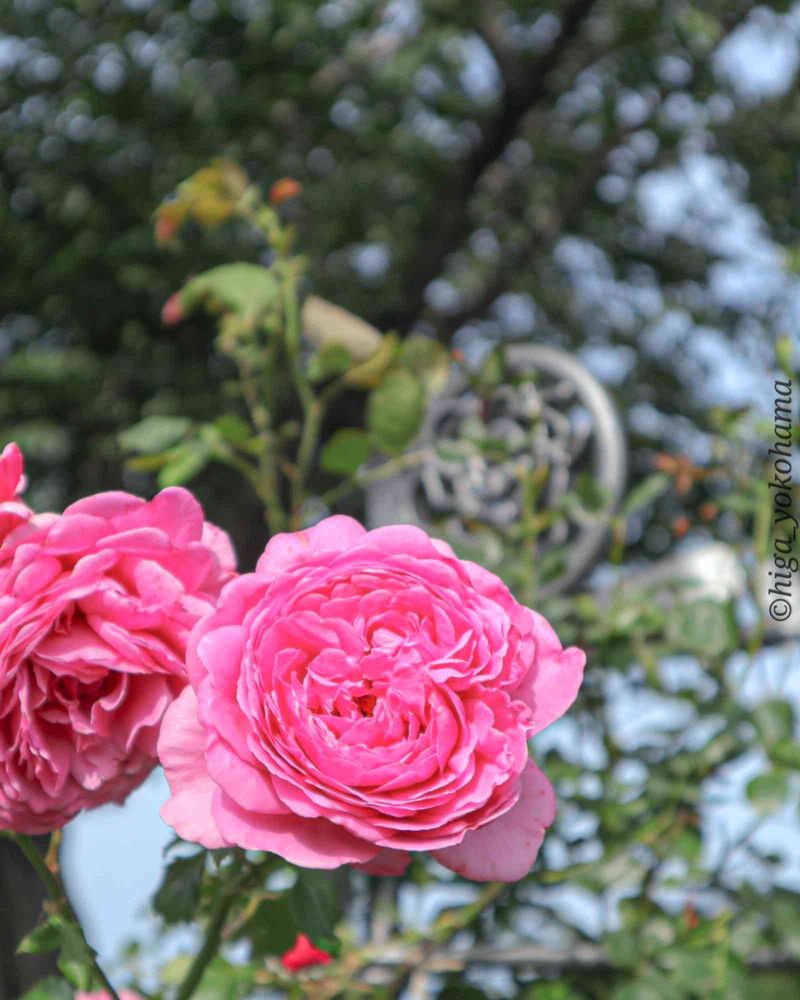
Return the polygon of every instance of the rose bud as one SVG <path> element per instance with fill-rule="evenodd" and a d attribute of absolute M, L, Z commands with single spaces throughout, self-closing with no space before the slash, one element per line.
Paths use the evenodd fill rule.
<path fill-rule="evenodd" d="M 308 967 L 321 964 L 328 964 L 331 960 L 331 956 L 323 950 L 317 948 L 304 933 L 297 935 L 295 943 L 281 958 L 281 962 L 286 969 L 293 972 Z"/>

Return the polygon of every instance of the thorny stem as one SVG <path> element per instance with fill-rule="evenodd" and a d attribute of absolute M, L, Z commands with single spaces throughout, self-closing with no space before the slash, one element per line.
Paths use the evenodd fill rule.
<path fill-rule="evenodd" d="M 32 839 L 28 835 L 12 833 L 10 837 L 19 847 L 41 880 L 52 900 L 55 910 L 76 927 L 81 935 L 94 976 L 107 992 L 111 1000 L 120 1000 L 119 996 L 100 965 L 94 951 L 89 944 L 79 919 L 68 899 L 60 878 L 57 859 L 60 840 L 60 831 L 55 831 L 52 835 L 46 859 L 42 857 Z"/>
<path fill-rule="evenodd" d="M 421 970 L 440 948 L 447 945 L 457 933 L 466 929 L 478 919 L 487 908 L 497 901 L 500 896 L 510 888 L 509 883 L 499 882 L 487 883 L 474 902 L 452 916 L 448 915 L 435 927 L 431 940 L 425 943 L 422 953 L 418 960 L 401 968 L 389 988 L 390 995 L 399 996 L 408 984 L 411 977 L 416 970 Z"/>
<path fill-rule="evenodd" d="M 267 522 L 271 534 L 284 530 L 286 526 L 286 516 L 281 502 L 274 434 L 272 429 L 269 409 L 260 396 L 255 373 L 249 361 L 240 357 L 238 361 L 240 373 L 241 390 L 261 444 L 261 451 L 256 478 L 249 477 L 256 488 L 260 499 L 264 503 Z"/>
<path fill-rule="evenodd" d="M 432 449 L 425 448 L 386 461 L 375 467 L 356 474 L 353 478 L 341 483 L 322 494 L 320 498 L 328 507 L 332 507 L 341 500 L 350 494 L 371 484 L 393 476 L 408 469 L 415 468 L 431 458 L 433 454 Z"/>
<path fill-rule="evenodd" d="M 175 996 L 175 1000 L 189 1000 L 200 983 L 208 965 L 216 957 L 222 940 L 223 932 L 228 915 L 239 894 L 245 872 L 242 868 L 242 860 L 237 852 L 227 879 L 219 886 L 206 930 L 202 946 L 195 957 Z"/>
<path fill-rule="evenodd" d="M 300 319 L 297 295 L 296 274 L 291 265 L 286 267 L 282 288 L 284 323 L 284 339 L 293 383 L 303 411 L 303 425 L 296 460 L 296 466 L 290 489 L 290 507 L 293 519 L 297 519 L 304 497 L 305 487 L 319 440 L 325 407 L 324 401 L 316 396 L 302 363 L 300 336 Z M 303 526 L 295 523 L 293 527 L 298 528 Z"/>

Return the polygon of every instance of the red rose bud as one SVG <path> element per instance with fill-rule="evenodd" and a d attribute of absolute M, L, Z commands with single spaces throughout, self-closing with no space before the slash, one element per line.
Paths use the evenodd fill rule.
<path fill-rule="evenodd" d="M 279 205 L 286 201 L 299 196 L 302 190 L 302 185 L 297 181 L 291 178 L 285 177 L 276 181 L 271 187 L 269 191 L 269 201 L 274 206 Z"/>
<path fill-rule="evenodd" d="M 680 515 L 673 520 L 672 527 L 673 535 L 677 538 L 682 538 L 687 534 L 690 528 L 690 522 L 688 517 L 684 515 Z"/>
<path fill-rule="evenodd" d="M 172 243 L 180 228 L 180 224 L 176 219 L 162 216 L 157 219 L 155 226 L 155 237 L 156 241 L 159 246 L 166 246 Z"/>
<path fill-rule="evenodd" d="M 164 326 L 172 326 L 177 324 L 185 318 L 185 313 L 179 291 L 171 295 L 165 303 L 161 312 L 161 319 Z"/>
<path fill-rule="evenodd" d="M 155 235 L 156 243 L 160 246 L 167 246 L 173 243 L 186 217 L 186 207 L 180 202 L 173 200 L 161 205 L 156 214 L 155 229 Z"/>
<path fill-rule="evenodd" d="M 331 956 L 326 952 L 316 947 L 305 934 L 301 933 L 297 936 L 294 946 L 283 955 L 281 960 L 284 967 L 289 971 L 294 972 L 304 968 L 320 964 L 328 964 L 331 960 Z"/>
<path fill-rule="evenodd" d="M 698 511 L 700 518 L 704 521 L 713 521 L 719 514 L 719 508 L 717 504 L 711 501 L 709 501 L 704 503 L 700 506 Z"/>

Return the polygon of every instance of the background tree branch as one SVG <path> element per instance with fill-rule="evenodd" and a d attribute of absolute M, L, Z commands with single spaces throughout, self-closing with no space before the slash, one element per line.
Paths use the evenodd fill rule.
<path fill-rule="evenodd" d="M 574 0 L 564 9 L 559 32 L 549 49 L 526 72 L 512 65 L 510 55 L 504 51 L 500 65 L 503 87 L 497 114 L 483 126 L 480 140 L 452 176 L 448 176 L 432 203 L 431 216 L 423 226 L 420 254 L 413 259 L 412 268 L 404 282 L 403 305 L 399 310 L 382 318 L 381 323 L 385 328 L 396 329 L 401 335 L 407 333 L 419 317 L 424 307 L 424 292 L 429 283 L 440 274 L 447 255 L 458 246 L 465 230 L 468 202 L 486 168 L 500 157 L 517 133 L 521 121 L 547 93 L 547 79 L 576 35 L 598 0 Z M 484 38 L 492 38 L 492 51 L 498 51 L 500 43 L 494 26 L 490 31 L 484 19 L 482 34 Z"/>

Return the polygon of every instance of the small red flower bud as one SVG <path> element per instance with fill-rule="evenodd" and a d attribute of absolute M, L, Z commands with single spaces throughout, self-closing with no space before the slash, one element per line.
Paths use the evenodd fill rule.
<path fill-rule="evenodd" d="M 180 224 L 177 219 L 162 215 L 157 220 L 155 226 L 155 237 L 156 241 L 159 246 L 167 246 L 172 243 L 180 228 Z"/>
<path fill-rule="evenodd" d="M 166 326 L 176 325 L 184 319 L 185 313 L 181 300 L 180 293 L 176 292 L 171 295 L 165 303 L 161 312 L 161 317 L 162 323 Z"/>
<path fill-rule="evenodd" d="M 672 526 L 672 530 L 675 537 L 680 538 L 684 537 L 688 533 L 690 526 L 690 522 L 688 517 L 684 515 L 680 515 L 673 520 Z"/>
<path fill-rule="evenodd" d="M 172 244 L 177 236 L 180 229 L 186 218 L 187 212 L 186 206 L 176 199 L 161 204 L 156 213 L 155 228 L 154 232 L 156 243 L 160 246 L 167 246 Z"/>
<path fill-rule="evenodd" d="M 687 902 L 684 908 L 683 916 L 685 925 L 688 930 L 694 930 L 700 924 L 700 919 L 694 906 L 691 902 Z"/>
<path fill-rule="evenodd" d="M 332 957 L 326 952 L 315 947 L 306 934 L 300 933 L 297 937 L 294 946 L 284 954 L 281 960 L 284 967 L 288 970 L 293 972 L 311 966 L 330 963 Z"/>
<path fill-rule="evenodd" d="M 269 191 L 269 201 L 273 206 L 277 206 L 288 200 L 299 196 L 302 190 L 302 186 L 299 182 L 292 178 L 284 177 L 276 181 L 271 187 Z"/>
<path fill-rule="evenodd" d="M 712 521 L 719 515 L 719 508 L 717 504 L 711 501 L 709 501 L 704 503 L 699 507 L 698 512 L 701 519 L 705 521 Z"/>

